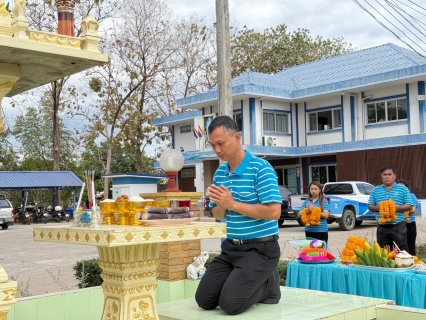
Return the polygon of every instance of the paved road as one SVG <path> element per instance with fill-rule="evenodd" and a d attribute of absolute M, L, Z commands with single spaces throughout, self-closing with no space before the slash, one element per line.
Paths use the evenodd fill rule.
<path fill-rule="evenodd" d="M 77 261 L 89 259 L 98 257 L 97 249 L 92 246 L 60 244 L 44 242 L 33 242 L 32 226 L 16 224 L 5 230 L 0 230 L 0 263 L 10 277 L 16 277 L 22 288 L 29 284 L 28 291 L 33 295 L 54 292 L 63 291 L 65 286 L 71 288 L 77 288 L 77 282 L 74 277 L 72 267 Z M 338 251 L 344 247 L 347 237 L 353 235 L 366 237 L 370 241 L 375 238 L 376 226 L 374 222 L 364 222 L 362 225 L 349 232 L 340 231 L 338 224 L 329 224 L 329 245 L 333 254 L 338 255 Z M 286 221 L 280 231 L 280 237 L 279 241 L 282 249 L 282 258 L 297 256 L 297 251 L 289 245 L 289 240 L 298 239 L 304 236 L 304 228 L 292 221 Z M 210 239 L 202 241 L 202 249 L 211 252 L 220 252 L 220 239 Z M 426 221 L 418 217 L 417 223 L 418 227 L 418 242 L 426 244 Z M 52 276 L 48 274 L 48 271 L 57 276 L 60 272 L 59 280 L 65 284 L 63 285 L 56 283 Z M 213 221 L 203 216 L 202 221 Z M 69 223 L 61 222 L 65 225 Z"/>

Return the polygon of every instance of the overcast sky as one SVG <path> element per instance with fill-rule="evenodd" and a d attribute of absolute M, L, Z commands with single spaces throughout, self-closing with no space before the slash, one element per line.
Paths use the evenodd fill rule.
<path fill-rule="evenodd" d="M 364 11 L 352 0 L 236 0 L 229 0 L 230 19 L 233 24 L 240 28 L 245 25 L 249 28 L 260 31 L 266 28 L 274 28 L 280 24 L 286 24 L 290 32 L 302 28 L 309 29 L 313 37 L 318 35 L 324 38 L 335 38 L 341 36 L 356 49 L 362 49 L 391 42 L 400 46 L 409 47 L 398 39 L 390 32 L 376 22 L 368 13 Z M 378 12 L 367 5 L 370 3 L 397 27 L 399 26 L 395 20 L 399 19 L 408 25 L 396 12 L 385 12 L 386 3 L 392 3 L 399 6 L 411 14 L 420 21 L 424 21 L 426 12 L 422 7 L 426 7 L 426 0 L 357 0 L 379 18 Z M 176 13 L 183 16 L 195 13 L 206 18 L 207 25 L 211 25 L 216 21 L 215 0 L 166 0 L 171 9 Z M 10 99 L 3 99 L 3 107 L 7 123 L 12 124 L 19 110 L 10 108 Z M 406 37 L 382 17 L 382 21 L 406 41 Z M 71 128 L 81 125 L 79 121 L 67 119 L 67 125 Z M 421 34 L 421 38 L 410 37 L 417 41 L 420 46 L 426 47 L 423 41 L 425 35 Z M 426 28 L 422 31 L 426 34 Z"/>
<path fill-rule="evenodd" d="M 366 48 L 391 42 L 401 46 L 406 46 L 388 31 L 377 23 L 368 13 L 364 11 L 352 0 L 229 0 L 230 21 L 236 21 L 238 26 L 245 26 L 260 30 L 270 27 L 275 27 L 280 24 L 286 24 L 290 31 L 300 28 L 308 28 L 313 36 L 319 35 L 325 38 L 333 38 L 341 36 L 348 42 L 358 49 Z M 170 7 L 176 12 L 183 15 L 195 12 L 202 16 L 206 17 L 208 23 L 213 23 L 216 19 L 215 0 L 166 0 Z M 369 0 L 380 12 L 385 13 L 390 20 L 396 20 L 379 5 L 386 5 L 384 0 Z M 403 5 L 402 1 L 414 8 L 422 11 L 408 0 L 391 0 L 398 4 L 407 11 L 417 12 Z M 358 1 L 377 15 L 376 11 L 369 6 L 365 0 Z M 419 5 L 426 6 L 426 0 L 414 0 Z M 418 16 L 424 19 L 424 15 L 418 14 Z M 392 13 L 397 17 L 397 13 Z"/>

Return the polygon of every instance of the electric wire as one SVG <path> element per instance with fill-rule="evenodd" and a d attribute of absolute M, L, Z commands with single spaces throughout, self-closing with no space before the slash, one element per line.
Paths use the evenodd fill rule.
<path fill-rule="evenodd" d="M 414 16 L 413 16 L 407 12 L 401 7 L 397 4 L 394 2 L 398 2 L 400 1 L 393 0 L 394 3 L 388 0 L 384 0 L 390 4 L 391 5 L 395 7 L 396 7 L 403 12 L 409 17 L 415 21 L 426 31 L 426 28 L 424 28 L 420 25 L 424 25 L 426 26 L 426 23 L 418 19 Z M 425 16 L 426 16 L 426 14 L 420 13 L 421 14 Z"/>
<path fill-rule="evenodd" d="M 426 42 L 417 35 L 417 34 L 410 30 L 410 28 L 405 25 L 398 19 L 386 8 L 377 0 L 374 0 L 383 8 L 393 17 L 405 28 L 410 32 L 423 43 L 426 44 Z M 413 25 L 408 19 L 404 17 L 401 13 L 394 9 L 396 12 L 418 31 L 424 36 L 426 35 L 424 34 Z M 386 0 L 384 1 L 387 2 Z"/>
<path fill-rule="evenodd" d="M 394 31 L 392 30 L 381 21 L 363 5 L 357 0 L 353 0 L 359 7 L 367 13 L 380 25 L 390 32 L 398 39 L 419 55 L 424 58 L 426 58 L 424 55 L 414 48 L 411 44 L 406 41 L 399 35 Z M 365 1 L 368 5 L 374 9 L 375 11 L 400 32 L 410 41 L 414 43 L 417 46 L 423 51 L 426 51 L 406 34 L 397 27 L 385 17 L 373 6 L 367 1 Z M 397 20 L 401 23 L 398 19 Z"/>

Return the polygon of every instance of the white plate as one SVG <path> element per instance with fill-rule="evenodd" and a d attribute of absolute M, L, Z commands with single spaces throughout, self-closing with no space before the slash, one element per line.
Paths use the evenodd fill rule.
<path fill-rule="evenodd" d="M 411 268 L 387 268 L 383 267 L 367 266 L 363 265 L 353 264 L 353 267 L 356 268 L 372 270 L 375 270 L 387 272 L 400 272 L 415 271 Z"/>
<path fill-rule="evenodd" d="M 196 220 L 197 218 L 193 217 L 195 218 L 174 219 L 170 219 L 150 220 L 145 220 L 141 221 L 143 225 L 151 227 L 158 226 L 170 226 L 183 225 L 187 225 Z"/>
<path fill-rule="evenodd" d="M 413 269 L 413 271 L 417 272 L 415 273 L 426 275 L 426 271 L 416 270 Z"/>

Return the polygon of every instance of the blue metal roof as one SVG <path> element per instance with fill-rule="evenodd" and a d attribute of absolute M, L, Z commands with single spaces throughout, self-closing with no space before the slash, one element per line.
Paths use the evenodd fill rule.
<path fill-rule="evenodd" d="M 0 171 L 0 189 L 4 190 L 21 189 L 39 189 L 54 188 L 65 189 L 75 187 L 81 187 L 83 183 L 73 172 L 69 171 Z"/>
<path fill-rule="evenodd" d="M 146 174 L 136 173 L 125 173 L 123 174 L 106 174 L 102 175 L 102 178 L 113 178 L 132 177 L 139 178 L 158 179 L 163 179 L 168 177 L 165 175 Z"/>
<path fill-rule="evenodd" d="M 387 82 L 426 74 L 426 59 L 414 52 L 404 48 L 389 43 L 383 45 L 361 50 L 284 69 L 276 74 L 265 74 L 254 72 L 247 72 L 237 77 L 232 80 L 232 95 L 247 94 L 270 96 L 288 99 L 296 99 L 333 92 L 363 87 L 374 84 Z M 217 87 L 204 93 L 176 100 L 177 106 L 182 107 L 193 104 L 217 99 Z"/>

